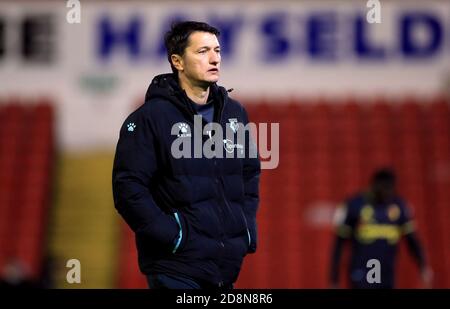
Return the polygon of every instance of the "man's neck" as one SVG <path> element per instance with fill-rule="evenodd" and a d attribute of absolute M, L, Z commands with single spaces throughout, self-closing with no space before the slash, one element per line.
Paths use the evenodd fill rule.
<path fill-rule="evenodd" d="M 186 93 L 189 99 L 198 104 L 206 104 L 208 99 L 210 87 L 209 86 L 205 88 L 197 85 L 195 85 L 190 81 L 182 76 L 180 76 L 179 79 L 180 86 Z"/>

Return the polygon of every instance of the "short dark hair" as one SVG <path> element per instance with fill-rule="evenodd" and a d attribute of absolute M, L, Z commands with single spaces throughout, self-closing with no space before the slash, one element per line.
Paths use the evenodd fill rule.
<path fill-rule="evenodd" d="M 396 181 L 396 176 L 394 171 L 390 168 L 383 168 L 376 170 L 372 177 L 372 182 L 375 183 L 385 183 L 390 185 L 394 185 Z"/>
<path fill-rule="evenodd" d="M 197 31 L 204 32 L 212 33 L 218 37 L 220 34 L 219 30 L 212 26 L 208 24 L 203 22 L 191 21 L 185 21 L 172 24 L 171 29 L 166 33 L 164 38 L 165 42 L 165 46 L 167 51 L 168 60 L 171 66 L 173 72 L 176 73 L 177 71 L 173 65 L 171 59 L 171 54 L 177 54 L 183 56 L 185 49 L 187 46 L 189 37 L 192 33 Z"/>

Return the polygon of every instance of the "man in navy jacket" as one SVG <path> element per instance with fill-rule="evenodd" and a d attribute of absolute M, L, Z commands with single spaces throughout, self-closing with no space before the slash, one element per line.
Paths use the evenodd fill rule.
<path fill-rule="evenodd" d="M 216 289 L 231 288 L 237 279 L 245 254 L 255 252 L 257 241 L 256 216 L 259 200 L 259 186 L 260 164 L 258 156 L 254 155 L 256 147 L 249 134 L 247 113 L 241 105 L 228 96 L 228 91 L 216 85 L 219 77 L 221 56 L 218 39 L 219 31 L 205 23 L 195 22 L 182 22 L 172 26 L 164 39 L 173 73 L 156 76 L 148 88 L 144 104 L 126 119 L 121 129 L 115 157 L 113 172 L 113 191 L 115 207 L 135 233 L 140 270 L 146 275 L 150 288 L 203 288 Z M 220 129 L 228 133 L 224 139 L 213 138 Z M 216 156 L 206 156 L 202 153 L 205 148 L 213 150 Z M 241 130 L 244 142 L 234 140 Z M 217 124 L 212 130 L 205 129 L 212 124 Z"/>

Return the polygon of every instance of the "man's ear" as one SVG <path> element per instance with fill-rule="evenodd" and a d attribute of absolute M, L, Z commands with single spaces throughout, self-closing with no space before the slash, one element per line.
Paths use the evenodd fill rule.
<path fill-rule="evenodd" d="M 184 65 L 183 60 L 181 56 L 177 54 L 172 54 L 171 57 L 172 65 L 179 71 L 183 71 L 184 69 Z"/>

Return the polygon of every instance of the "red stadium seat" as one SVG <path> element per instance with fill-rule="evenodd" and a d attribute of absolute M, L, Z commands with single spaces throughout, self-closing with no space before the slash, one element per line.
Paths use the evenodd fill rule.
<path fill-rule="evenodd" d="M 41 105 L 36 108 L 27 104 L 20 105 L 18 100 L 12 100 L 10 104 L 0 107 L 0 168 L 1 172 L 0 177 L 0 232 L 1 251 L 0 256 L 0 265 L 12 258 L 18 259 L 25 264 L 32 278 L 37 280 L 40 274 L 43 252 L 45 245 L 44 234 L 46 213 L 50 182 L 50 149 L 52 149 L 52 141 L 47 137 L 52 130 L 52 107 L 48 105 Z M 46 155 L 43 159 L 41 155 L 44 152 Z"/>

